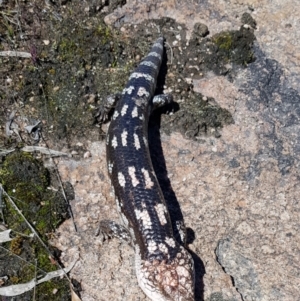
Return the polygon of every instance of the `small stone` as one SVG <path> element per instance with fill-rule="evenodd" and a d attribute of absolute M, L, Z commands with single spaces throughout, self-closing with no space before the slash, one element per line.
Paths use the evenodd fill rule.
<path fill-rule="evenodd" d="M 84 153 L 83 158 L 86 158 L 84 159 L 91 157 L 91 153 L 88 151 Z"/>
<path fill-rule="evenodd" d="M 88 96 L 87 103 L 91 104 L 95 103 L 96 95 L 94 94 L 89 94 Z"/>
<path fill-rule="evenodd" d="M 185 79 L 188 84 L 192 84 L 193 81 L 192 78 L 185 78 Z"/>
<path fill-rule="evenodd" d="M 192 34 L 192 38 L 203 37 L 207 36 L 209 33 L 208 27 L 205 24 L 201 23 L 197 23 L 194 25 L 194 29 Z"/>

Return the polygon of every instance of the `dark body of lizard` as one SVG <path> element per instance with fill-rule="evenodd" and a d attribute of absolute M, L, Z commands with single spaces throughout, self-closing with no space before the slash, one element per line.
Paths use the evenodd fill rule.
<path fill-rule="evenodd" d="M 107 147 L 107 166 L 115 192 L 117 207 L 124 226 L 108 221 L 102 221 L 100 225 L 102 232 L 112 236 L 120 236 L 130 241 L 135 250 L 136 272 L 139 284 L 147 296 L 154 301 L 194 301 L 194 270 L 193 259 L 187 250 L 175 239 L 168 210 L 160 187 L 153 169 L 148 146 L 148 120 L 152 110 L 156 107 L 172 101 L 172 97 L 168 95 L 162 95 L 154 96 L 157 78 L 161 65 L 164 47 L 164 40 L 161 36 L 153 45 L 150 52 L 131 75 L 123 93 L 114 98 L 110 96 L 100 114 L 100 118 L 104 119 L 109 110 L 115 106 L 115 110 L 109 128 L 106 141 Z"/>

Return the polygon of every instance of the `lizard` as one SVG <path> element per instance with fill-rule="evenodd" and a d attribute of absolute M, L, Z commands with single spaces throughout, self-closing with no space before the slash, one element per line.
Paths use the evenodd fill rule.
<path fill-rule="evenodd" d="M 107 166 L 115 196 L 118 211 L 123 225 L 107 220 L 100 221 L 100 231 L 105 235 L 110 237 L 117 236 L 128 242 L 133 246 L 135 253 L 135 268 L 139 285 L 147 296 L 154 301 L 194 301 L 194 263 L 191 255 L 183 245 L 174 236 L 170 217 L 163 194 L 152 165 L 148 145 L 148 122 L 151 112 L 156 108 L 173 101 L 171 94 L 155 95 L 156 83 L 163 57 L 164 47 L 164 37 L 159 37 L 153 45 L 150 51 L 130 76 L 127 84 L 122 93 L 107 97 L 106 101 L 98 113 L 98 120 L 102 122 L 107 119 L 110 110 L 114 108 L 106 139 Z"/>

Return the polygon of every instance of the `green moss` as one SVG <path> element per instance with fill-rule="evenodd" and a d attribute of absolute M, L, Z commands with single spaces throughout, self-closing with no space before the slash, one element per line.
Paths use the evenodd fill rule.
<path fill-rule="evenodd" d="M 239 30 L 235 31 L 225 31 L 217 34 L 213 36 L 211 40 L 218 48 L 218 52 L 219 60 L 222 60 L 226 62 L 230 61 L 236 64 L 242 65 L 246 65 L 254 60 L 254 54 L 252 48 L 253 42 L 255 38 L 253 31 L 242 26 Z"/>
<path fill-rule="evenodd" d="M 74 40 L 67 38 L 62 38 L 58 46 L 59 56 L 63 61 L 73 61 L 80 52 L 81 52 L 78 45 L 76 44 Z"/>
<path fill-rule="evenodd" d="M 35 258 L 37 263 L 37 267 L 33 264 L 23 264 L 21 268 L 18 272 L 18 277 L 14 277 L 20 282 L 24 283 L 29 281 L 33 279 L 36 274 L 44 276 L 41 270 L 47 271 L 48 272 L 57 270 L 57 265 L 53 264 L 49 258 L 48 252 L 47 254 L 45 250 L 41 249 L 38 244 L 32 243 L 33 254 L 32 254 Z M 53 296 L 53 289 L 61 290 L 60 293 L 66 289 L 66 284 L 67 280 L 63 281 L 60 279 L 52 279 L 52 280 L 39 284 L 36 288 L 39 298 L 42 296 Z"/>
<path fill-rule="evenodd" d="M 49 272 L 57 270 L 58 266 L 51 261 L 48 252 L 44 248 L 38 241 L 34 239 L 35 240 L 30 240 L 30 253 L 26 250 L 26 257 L 27 263 L 25 262 L 20 263 L 18 274 L 22 281 L 23 282 L 27 282 L 34 278 L 36 273 L 36 272 L 41 275 L 42 271 Z"/>
<path fill-rule="evenodd" d="M 104 44 L 108 43 L 112 38 L 113 37 L 113 33 L 112 33 L 111 29 L 104 24 L 100 23 L 96 28 L 94 33 L 96 34 L 94 35 L 101 38 L 101 43 Z"/>
<path fill-rule="evenodd" d="M 70 63 L 71 62 L 79 62 L 88 59 L 91 55 L 91 49 L 86 45 L 93 45 L 97 40 L 97 43 L 100 47 L 104 45 L 109 44 L 113 41 L 113 32 L 104 23 L 100 23 L 94 28 L 88 29 L 88 28 L 77 25 L 72 24 L 72 29 L 67 32 L 60 33 L 60 37 L 56 46 L 56 49 L 58 53 L 58 58 L 62 61 Z M 70 26 L 68 23 L 66 26 Z"/>
<path fill-rule="evenodd" d="M 223 50 L 228 51 L 232 50 L 233 42 L 233 36 L 231 32 L 222 32 L 222 33 L 215 35 L 212 39 L 212 41 L 221 49 L 225 49 Z"/>
<path fill-rule="evenodd" d="M 225 63 L 229 62 L 232 56 L 232 54 L 234 50 L 235 45 L 234 44 L 234 33 L 233 31 L 229 31 L 227 32 L 223 32 L 219 33 L 212 37 L 211 41 L 217 46 L 218 50 L 217 49 L 217 54 L 220 58 L 223 63 Z"/>
<path fill-rule="evenodd" d="M 67 300 L 65 301 L 71 300 L 70 293 L 68 289 L 68 283 L 66 288 L 66 281 L 63 281 L 59 279 L 52 279 L 52 280 L 45 282 L 41 284 L 36 287 L 36 295 L 38 295 L 41 300 L 52 300 L 53 300 L 55 296 L 55 300 Z M 57 291 L 54 296 L 54 291 L 56 291 L 57 289 Z"/>
<path fill-rule="evenodd" d="M 173 116 L 166 116 L 162 121 L 162 125 L 167 133 L 170 133 L 173 129 L 175 123 L 177 129 L 186 137 L 192 139 L 199 140 L 201 136 L 209 134 L 209 135 L 213 134 L 216 138 L 220 136 L 219 131 L 225 125 L 233 123 L 233 118 L 229 111 L 216 105 L 212 105 L 209 103 L 210 99 L 203 100 L 202 94 L 192 93 L 189 96 L 189 101 L 182 104 L 179 111 Z"/>
<path fill-rule="evenodd" d="M 48 72 L 49 74 L 54 75 L 55 75 L 56 72 L 54 68 L 51 68 Z"/>
<path fill-rule="evenodd" d="M 14 38 L 15 34 L 14 29 L 12 26 L 8 25 L 7 26 L 7 31 L 8 35 L 10 38 Z"/>
<path fill-rule="evenodd" d="M 20 278 L 16 276 L 12 276 L 11 278 L 10 276 L 10 282 L 11 280 L 12 284 L 18 284 L 20 280 Z"/>
<path fill-rule="evenodd" d="M 16 152 L 7 156 L 0 170 L 0 181 L 9 195 L 15 199 L 13 200 L 29 222 L 34 225 L 42 237 L 46 238 L 46 234 L 52 231 L 68 216 L 65 202 L 61 194 L 52 191 L 47 189 L 50 183 L 50 176 L 48 170 L 44 167 L 42 162 L 34 158 L 30 153 L 22 152 Z M 29 230 L 24 220 L 16 211 L 10 202 L 7 201 L 7 222 L 12 230 L 19 232 Z"/>
<path fill-rule="evenodd" d="M 17 236 L 17 237 L 13 239 L 10 243 L 10 250 L 13 254 L 20 255 L 22 251 L 22 247 L 23 239 L 21 236 Z"/>
<path fill-rule="evenodd" d="M 0 180 L 5 189 L 28 221 L 35 229 L 46 245 L 49 234 L 68 216 L 66 205 L 61 193 L 46 189 L 50 184 L 50 178 L 48 170 L 44 167 L 42 162 L 33 157 L 31 154 L 23 152 L 16 152 L 7 156 L 0 169 Z M 36 274 L 43 276 L 43 271 L 48 272 L 56 270 L 58 268 L 49 257 L 49 253 L 36 237 L 31 238 L 24 236 L 32 233 L 27 224 L 20 215 L 14 208 L 10 201 L 5 198 L 5 202 L 4 215 L 9 228 L 16 232 L 25 234 L 22 236 L 18 236 L 11 241 L 6 247 L 10 252 L 8 257 L 7 272 L 10 278 L 10 284 L 23 283 L 27 282 L 33 279 Z M 60 290 L 60 294 L 65 294 L 65 290 L 66 282 L 60 279 L 56 281 L 51 281 L 37 286 L 35 291 L 39 292 L 39 296 L 53 296 L 53 289 Z M 47 247 L 54 253 L 50 246 Z"/>
<path fill-rule="evenodd" d="M 42 201 L 42 192 L 45 190 L 49 183 L 49 175 L 48 170 L 44 168 L 42 163 L 35 159 L 30 153 L 22 152 L 16 152 L 8 156 L 7 156 L 2 168 L 0 170 L 0 180 L 9 194 L 14 197 L 21 200 L 27 204 L 31 203 L 35 203 L 37 204 Z"/>

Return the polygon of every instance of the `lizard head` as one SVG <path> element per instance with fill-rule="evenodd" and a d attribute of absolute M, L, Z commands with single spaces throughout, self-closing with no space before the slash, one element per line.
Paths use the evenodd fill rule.
<path fill-rule="evenodd" d="M 192 257 L 188 251 L 182 247 L 180 247 L 176 257 L 169 261 L 156 259 L 150 260 L 141 260 L 138 254 L 136 254 L 136 268 L 138 281 L 145 294 L 153 301 L 194 301 L 194 265 Z"/>

